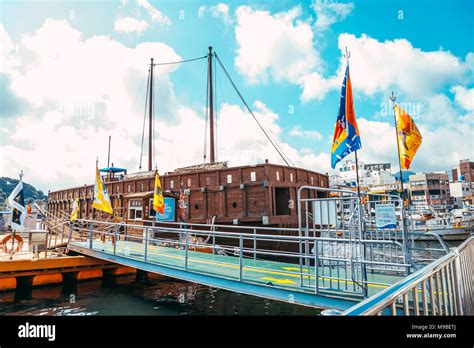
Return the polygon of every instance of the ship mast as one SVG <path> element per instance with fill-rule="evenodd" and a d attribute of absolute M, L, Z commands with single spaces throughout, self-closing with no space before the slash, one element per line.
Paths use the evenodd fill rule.
<path fill-rule="evenodd" d="M 152 171 L 152 152 L 153 146 L 152 148 L 153 136 L 152 130 L 153 120 L 153 70 L 154 66 L 153 62 L 154 58 L 151 58 L 150 71 L 149 102 L 149 139 L 148 160 L 148 171 Z"/>
<path fill-rule="evenodd" d="M 208 67 L 209 79 L 208 77 L 209 85 L 209 102 L 210 110 L 209 108 L 210 140 L 210 163 L 214 163 L 215 161 L 214 134 L 214 128 L 213 105 L 213 94 L 212 71 L 212 57 L 213 55 L 212 50 L 212 46 L 209 46 L 208 61 Z"/>

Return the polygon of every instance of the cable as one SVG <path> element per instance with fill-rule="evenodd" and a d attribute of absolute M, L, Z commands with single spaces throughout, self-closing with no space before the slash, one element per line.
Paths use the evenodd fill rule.
<path fill-rule="evenodd" d="M 145 127 L 146 119 L 146 114 L 148 102 L 149 80 L 150 82 L 150 69 L 148 72 L 147 84 L 146 97 L 146 99 L 144 111 L 144 118 L 143 123 L 142 134 L 141 149 L 140 154 L 139 171 L 141 171 L 142 165 L 143 148 L 144 140 Z"/>
<path fill-rule="evenodd" d="M 159 65 L 159 66 L 163 65 L 178 64 L 188 62 L 194 61 L 202 59 L 207 58 L 207 54 L 206 56 L 185 60 L 173 62 L 169 62 L 159 63 L 153 64 L 155 65 Z"/>
<path fill-rule="evenodd" d="M 217 76 L 217 72 L 215 58 L 214 60 L 214 100 L 215 108 L 214 106 L 215 114 L 215 118 L 214 116 L 215 121 L 215 125 L 214 130 L 215 134 L 215 138 L 214 140 L 216 145 L 215 148 L 215 159 L 217 163 L 218 161 L 218 145 L 217 147 L 218 142 L 217 133 L 218 127 L 217 123 L 218 117 L 217 98 L 217 90 L 216 85 L 217 87 L 217 80 L 216 82 Z"/>
<path fill-rule="evenodd" d="M 233 81 L 216 53 L 214 53 L 215 56 L 219 64 L 223 70 L 230 82 L 239 97 L 249 112 L 257 123 L 260 128 L 283 160 L 287 165 L 287 166 L 291 166 L 290 165 L 283 155 L 283 151 L 280 151 L 270 137 L 251 110 L 247 103 L 243 97 Z"/>

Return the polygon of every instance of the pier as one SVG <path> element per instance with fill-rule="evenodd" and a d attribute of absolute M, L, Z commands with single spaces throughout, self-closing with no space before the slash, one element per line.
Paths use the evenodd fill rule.
<path fill-rule="evenodd" d="M 18 279 L 29 275 L 31 285 L 59 281 L 66 276 L 78 280 L 102 276 L 111 272 L 117 275 L 138 270 L 254 296 L 323 309 L 333 309 L 345 315 L 387 314 L 394 315 L 446 314 L 453 313 L 472 314 L 472 293 L 473 271 L 471 266 L 474 244 L 472 236 L 458 249 L 451 249 L 439 238 L 440 247 L 430 249 L 438 256 L 433 260 L 416 257 L 419 248 L 406 220 L 401 218 L 389 229 L 377 229 L 372 212 L 378 204 L 389 207 L 402 216 L 402 202 L 398 196 L 382 195 L 376 200 L 372 197 L 359 197 L 355 192 L 307 186 L 298 190 L 298 228 L 278 228 L 234 225 L 158 223 L 149 226 L 106 221 L 79 219 L 72 225 L 63 213 L 59 218 L 45 211 L 44 227 L 48 231 L 48 249 L 54 250 L 55 246 L 65 254 L 61 257 L 35 261 L 37 268 L 32 267 L 32 261 L 15 261 L 0 274 L 1 279 Z M 317 194 L 300 195 L 304 189 L 325 193 L 327 197 L 317 199 Z"/>

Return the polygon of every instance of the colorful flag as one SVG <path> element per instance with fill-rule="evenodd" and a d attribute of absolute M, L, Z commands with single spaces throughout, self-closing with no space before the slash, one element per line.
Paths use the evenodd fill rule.
<path fill-rule="evenodd" d="M 158 171 L 156 171 L 155 180 L 154 192 L 153 201 L 153 209 L 157 212 L 161 214 L 165 213 L 164 212 L 164 198 L 162 192 L 160 180 L 158 173 Z"/>
<path fill-rule="evenodd" d="M 12 229 L 23 233 L 25 229 L 23 223 L 25 218 L 27 214 L 25 205 L 24 201 L 23 184 L 20 176 L 20 181 L 14 189 L 8 198 L 7 203 L 12 209 Z"/>
<path fill-rule="evenodd" d="M 95 209 L 103 211 L 108 213 L 113 214 L 113 210 L 111 204 L 110 198 L 107 192 L 104 188 L 104 186 L 101 178 L 99 172 L 97 165 L 96 166 L 96 177 L 94 189 L 94 201 L 92 207 Z"/>
<path fill-rule="evenodd" d="M 336 164 L 349 154 L 354 151 L 361 149 L 361 143 L 354 110 L 353 103 L 352 89 L 349 71 L 349 65 L 347 65 L 344 79 L 341 90 L 339 111 L 335 128 L 331 153 L 331 164 L 332 168 L 335 168 Z"/>
<path fill-rule="evenodd" d="M 78 217 L 79 209 L 78 198 L 76 197 L 72 205 L 72 210 L 71 214 L 70 219 L 71 222 L 77 219 Z"/>
<path fill-rule="evenodd" d="M 422 142 L 422 137 L 416 125 L 413 120 L 408 114 L 408 113 L 395 104 L 394 108 L 396 119 L 396 123 L 398 146 L 400 154 L 401 169 L 405 170 L 409 169 L 411 163 L 418 149 Z"/>

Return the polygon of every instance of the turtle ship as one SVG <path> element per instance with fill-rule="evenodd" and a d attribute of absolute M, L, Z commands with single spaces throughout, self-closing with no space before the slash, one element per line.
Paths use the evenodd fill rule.
<path fill-rule="evenodd" d="M 157 214 L 153 209 L 154 171 L 152 166 L 153 160 L 153 72 L 155 64 L 152 57 L 148 73 L 146 109 L 148 106 L 148 170 L 129 174 L 127 169 L 110 166 L 100 169 L 102 179 L 110 197 L 114 212 L 112 216 L 92 209 L 94 198 L 94 184 L 48 192 L 47 210 L 55 216 L 70 214 L 73 201 L 77 196 L 79 204 L 79 219 L 121 221 L 135 225 L 155 226 L 186 223 L 196 229 L 208 229 L 215 225 L 219 225 L 221 230 L 225 230 L 225 226 L 229 226 L 228 231 L 234 231 L 236 226 L 271 227 L 280 228 L 268 230 L 264 229 L 255 232 L 261 234 L 294 235 L 296 231 L 284 230 L 298 227 L 297 192 L 300 187 L 307 185 L 327 188 L 329 184 L 328 174 L 291 166 L 276 146 L 255 117 L 228 74 L 216 53 L 209 47 L 208 55 L 201 57 L 207 59 L 207 104 L 209 131 L 209 162 L 204 155 L 204 163 L 177 169 L 160 175 L 162 191 L 165 199 L 165 214 Z M 264 133 L 281 156 L 286 165 L 270 163 L 266 160 L 260 164 L 230 167 L 227 162 L 215 162 L 214 110 L 213 91 L 213 63 L 216 59 L 231 82 L 237 93 Z M 296 251 L 296 245 L 281 241 L 277 243 L 269 243 L 268 248 L 284 251 Z M 324 195 L 320 192 L 302 190 L 302 198 L 314 198 L 307 195 Z M 134 234 L 133 228 L 129 233 Z"/>

